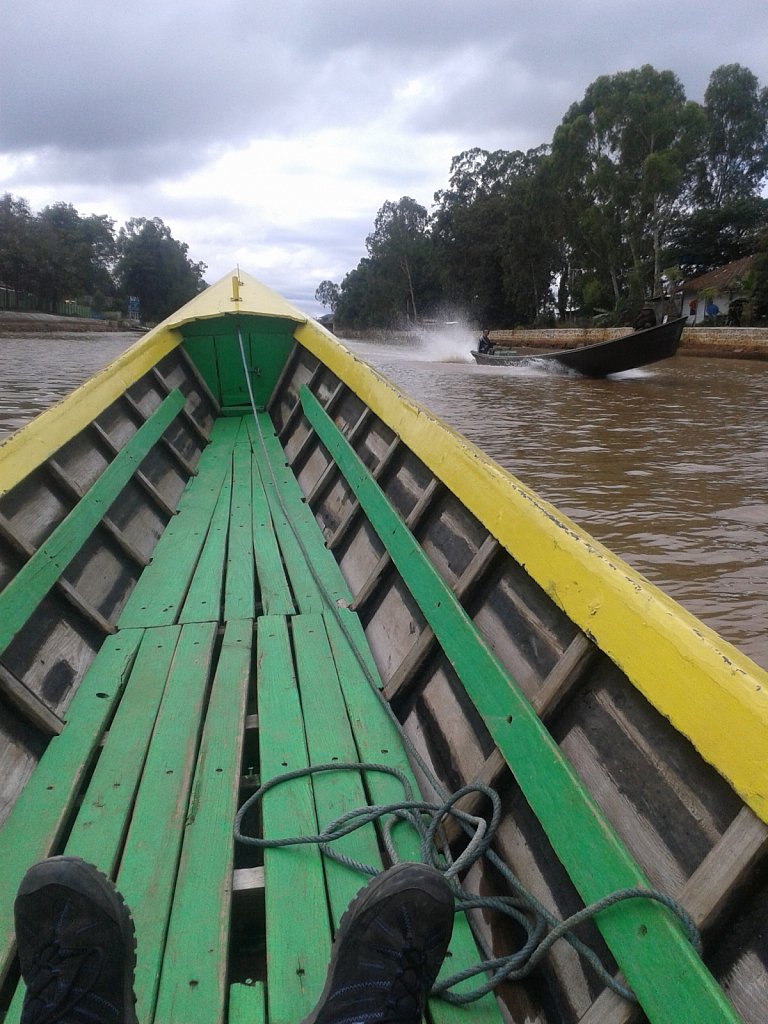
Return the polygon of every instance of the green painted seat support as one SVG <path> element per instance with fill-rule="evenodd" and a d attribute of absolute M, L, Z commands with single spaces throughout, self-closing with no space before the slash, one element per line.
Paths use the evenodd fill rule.
<path fill-rule="evenodd" d="M 593 902 L 618 889 L 649 884 L 518 687 L 479 634 L 450 589 L 446 585 L 361 461 L 307 387 L 301 388 L 304 413 L 344 475 L 451 662 L 585 903 Z M 652 1024 L 673 1024 L 681 1019 L 702 1024 L 740 1020 L 729 1002 L 684 935 L 672 912 L 651 901 L 632 900 L 615 906 L 601 914 L 596 922 Z"/>
<path fill-rule="evenodd" d="M 10 582 L 0 596 L 0 655 L 4 651 L 80 550 L 152 448 L 184 405 L 184 396 L 176 388 L 164 400 L 121 450 L 85 495 Z"/>

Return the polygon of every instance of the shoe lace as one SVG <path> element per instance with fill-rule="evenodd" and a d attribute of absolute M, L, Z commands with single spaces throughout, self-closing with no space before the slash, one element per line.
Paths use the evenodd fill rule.
<path fill-rule="evenodd" d="M 104 956 L 103 951 L 95 947 L 85 948 L 73 948 L 62 941 L 60 934 L 67 908 L 50 923 L 50 929 L 39 939 L 35 953 L 35 970 L 28 974 L 26 981 L 26 993 L 22 1015 L 22 1024 L 53 1024 L 71 1017 L 74 1010 L 90 996 L 98 1002 L 102 1002 L 93 992 L 93 987 L 100 973 Z"/>

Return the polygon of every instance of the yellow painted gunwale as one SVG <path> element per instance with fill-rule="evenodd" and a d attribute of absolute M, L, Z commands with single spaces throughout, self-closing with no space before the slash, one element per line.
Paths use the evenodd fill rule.
<path fill-rule="evenodd" d="M 0 495 L 6 493 L 80 432 L 113 402 L 183 340 L 181 328 L 187 323 L 221 317 L 253 314 L 304 323 L 308 318 L 276 293 L 245 273 L 233 271 L 187 303 L 69 395 L 10 436 L 0 446 Z"/>
<path fill-rule="evenodd" d="M 484 454 L 349 351 L 319 325 L 310 322 L 296 330 L 295 338 L 340 377 L 414 452 L 473 513 L 577 625 L 626 673 L 630 681 L 681 733 L 688 737 L 703 757 L 719 771 L 760 818 L 768 823 L 768 674 L 748 658 Z"/>

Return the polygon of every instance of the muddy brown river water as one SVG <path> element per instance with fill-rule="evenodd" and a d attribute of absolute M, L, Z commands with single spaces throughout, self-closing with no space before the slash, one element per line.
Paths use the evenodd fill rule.
<path fill-rule="evenodd" d="M 681 357 L 601 381 L 588 380 L 541 364 L 502 368 L 474 366 L 461 339 L 433 337 L 421 344 L 348 342 L 349 346 L 463 434 L 766 669 L 768 656 L 768 363 Z M 0 437 L 5 436 L 81 383 L 136 339 L 132 334 L 0 337 Z"/>

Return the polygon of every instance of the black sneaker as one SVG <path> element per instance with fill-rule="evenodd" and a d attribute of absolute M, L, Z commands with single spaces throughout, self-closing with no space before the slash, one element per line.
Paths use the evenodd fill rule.
<path fill-rule="evenodd" d="M 453 929 L 453 896 L 450 886 L 437 870 L 421 864 L 403 863 L 395 866 L 376 877 L 356 896 L 343 916 L 335 940 L 326 983 L 318 1004 L 301 1024 L 351 1024 L 358 1021 L 398 1024 L 416 1024 L 422 1016 L 427 999 L 444 959 Z"/>
<path fill-rule="evenodd" d="M 53 857 L 38 863 L 28 870 L 19 888 L 14 907 L 16 935 L 23 979 L 27 988 L 20 1024 L 137 1024 L 133 980 L 136 958 L 136 947 L 133 923 L 124 901 L 111 882 L 94 867 L 75 857 Z"/>

